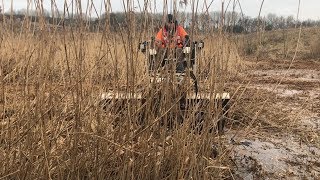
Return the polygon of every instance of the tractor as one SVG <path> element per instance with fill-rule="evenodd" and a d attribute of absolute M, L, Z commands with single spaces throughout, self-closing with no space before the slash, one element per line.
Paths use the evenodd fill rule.
<path fill-rule="evenodd" d="M 117 115 L 117 119 L 116 124 L 120 124 L 124 109 L 128 111 L 130 106 L 134 106 L 136 110 L 132 114 L 137 115 L 136 122 L 139 126 L 145 127 L 148 122 L 153 125 L 156 123 L 168 129 L 173 129 L 189 122 L 190 129 L 202 132 L 204 127 L 210 126 L 210 131 L 217 130 L 222 134 L 225 124 L 225 118 L 227 115 L 230 97 L 229 93 L 225 92 L 215 93 L 217 92 L 201 92 L 199 89 L 199 83 L 196 76 L 198 68 L 198 58 L 203 50 L 205 45 L 203 41 L 195 41 L 191 42 L 190 37 L 186 35 L 184 44 L 182 48 L 171 48 L 169 47 L 160 49 L 155 47 L 155 39 L 153 36 L 150 41 L 146 41 L 139 43 L 138 48 L 143 55 L 145 61 L 148 80 L 148 84 L 139 91 L 131 92 L 127 92 L 111 91 L 102 93 L 101 97 L 104 109 L 109 112 Z M 214 117 L 218 117 L 217 121 L 211 121 Z M 208 111 L 209 107 L 215 111 Z"/>

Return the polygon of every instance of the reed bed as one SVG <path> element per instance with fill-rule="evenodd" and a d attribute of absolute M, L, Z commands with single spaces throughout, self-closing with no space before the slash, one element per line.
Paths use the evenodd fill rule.
<path fill-rule="evenodd" d="M 112 104 L 103 109 L 101 105 L 100 93 L 109 91 L 135 93 L 152 86 L 148 78 L 145 58 L 137 49 L 137 44 L 154 33 L 147 30 L 138 33 L 133 17 L 127 11 L 128 26 L 119 28 L 119 32 L 110 32 L 107 22 L 106 29 L 95 32 L 88 31 L 86 22 L 78 18 L 75 27 L 49 28 L 49 24 L 44 21 L 28 26 L 32 23 L 25 19 L 18 32 L 9 19 L 1 22 L 0 73 L 1 84 L 0 97 L 0 168 L 0 178 L 7 179 L 117 179 L 203 179 L 232 178 L 232 170 L 228 156 L 228 151 L 215 131 L 210 132 L 221 116 L 221 107 L 213 102 L 201 110 L 206 112 L 204 129 L 199 133 L 194 132 L 191 127 L 196 118 L 197 106 L 183 115 L 184 123 L 169 130 L 163 124 L 178 121 L 180 112 L 177 103 L 180 96 L 174 93 L 175 85 L 171 82 L 157 88 L 150 88 L 148 92 L 150 97 L 160 92 L 166 95 L 159 100 L 158 111 L 153 108 L 153 100 L 149 98 L 145 103 L 127 102 L 123 108 L 116 110 Z M 239 57 L 235 45 L 221 32 L 207 32 L 203 34 L 196 32 L 191 33 L 191 39 L 203 39 L 206 46 L 199 58 L 199 70 L 196 75 L 199 79 L 201 91 L 214 94 L 229 90 L 228 81 L 244 66 Z M 81 4 L 74 3 L 81 13 Z M 234 94 L 242 95 L 243 92 L 234 90 Z M 44 17 L 39 6 L 39 18 Z M 185 84 L 188 90 L 192 89 L 191 85 Z M 106 11 L 110 12 L 108 6 L 106 2 Z M 143 124 L 141 124 L 141 114 L 143 114 Z M 70 12 L 65 10 L 65 17 Z"/>

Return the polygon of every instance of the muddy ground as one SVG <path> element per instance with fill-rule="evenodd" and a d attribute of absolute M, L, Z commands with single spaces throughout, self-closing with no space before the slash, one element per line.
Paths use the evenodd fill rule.
<path fill-rule="evenodd" d="M 253 66 L 239 74 L 240 78 L 247 87 L 247 98 L 252 93 L 251 99 L 255 96 L 261 96 L 261 101 L 266 102 L 261 104 L 262 108 L 257 108 L 258 115 L 250 123 L 244 122 L 240 125 L 234 127 L 226 132 L 225 139 L 231 152 L 231 159 L 234 165 L 236 179 L 320 179 L 320 60 L 297 60 L 293 61 L 287 60 L 263 60 L 259 61 L 247 61 Z M 249 121 L 244 119 L 241 121 Z"/>

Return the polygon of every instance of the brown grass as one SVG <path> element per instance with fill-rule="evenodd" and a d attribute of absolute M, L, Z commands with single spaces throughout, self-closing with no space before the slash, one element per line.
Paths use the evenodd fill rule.
<path fill-rule="evenodd" d="M 170 90 L 173 86 L 169 84 L 161 87 L 160 91 L 167 95 L 161 100 L 159 113 L 152 111 L 152 100 L 143 105 L 129 102 L 119 111 L 114 111 L 112 106 L 104 110 L 99 106 L 100 100 L 100 93 L 110 90 L 117 91 L 135 92 L 150 86 L 145 69 L 145 60 L 142 55 L 138 53 L 136 47 L 142 36 L 134 32 L 127 36 L 128 29 L 121 29 L 119 33 L 101 32 L 89 33 L 80 25 L 78 29 L 67 28 L 61 31 L 55 31 L 22 29 L 19 33 L 11 31 L 10 24 L 1 23 L 1 33 L 2 39 L 0 51 L 1 63 L 0 119 L 1 125 L 0 144 L 0 178 L 47 179 L 53 178 L 58 179 L 92 178 L 103 179 L 154 179 L 161 178 L 174 179 L 181 178 L 211 179 L 231 176 L 227 152 L 216 133 L 209 133 L 209 129 L 218 121 L 220 110 L 213 103 L 204 109 L 207 113 L 205 129 L 199 134 L 190 132 L 190 124 L 195 120 L 194 113 L 197 109 L 192 109 L 185 115 L 185 123 L 173 131 L 168 131 L 164 126 L 159 126 L 159 122 L 163 120 L 177 120 L 177 97 L 171 98 L 173 94 Z M 239 57 L 233 44 L 224 35 L 213 37 L 208 35 L 205 40 L 206 48 L 200 58 L 200 67 L 205 70 L 206 75 L 201 79 L 199 74 L 201 89 L 211 93 L 223 92 L 225 88 L 225 83 L 241 66 Z M 145 113 L 145 122 L 144 126 L 137 125 L 141 111 Z M 212 145 L 217 147 L 218 156 L 213 158 Z M 151 93 L 157 93 L 157 89 L 151 89 Z M 120 124 L 116 127 L 112 125 L 116 122 Z M 40 30 L 45 24 L 39 24 Z"/>
<path fill-rule="evenodd" d="M 0 178 L 17 179 L 167 179 L 206 179 L 233 178 L 233 168 L 228 156 L 229 152 L 224 143 L 223 138 L 214 132 L 209 134 L 209 129 L 219 121 L 222 108 L 213 103 L 201 108 L 206 112 L 204 129 L 200 134 L 192 132 L 190 126 L 195 120 L 196 108 L 192 108 L 184 115 L 184 124 L 168 131 L 166 126 L 160 126 L 161 122 L 177 121 L 179 95 L 171 90 L 176 88 L 171 82 L 153 89 L 148 78 L 144 56 L 136 48 L 138 43 L 154 33 L 146 29 L 142 32 L 137 32 L 134 24 L 130 23 L 127 28 L 121 28 L 116 34 L 108 31 L 90 33 L 86 31 L 85 25 L 80 23 L 78 28 L 67 27 L 59 31 L 46 31 L 44 22 L 34 25 L 35 29 L 23 27 L 18 31 L 11 28 L 10 21 L 0 23 L 0 145 Z M 205 48 L 199 58 L 199 70 L 196 75 L 199 80 L 200 90 L 210 93 L 220 93 L 226 90 L 231 92 L 232 100 L 231 108 L 229 112 L 230 127 L 245 127 L 245 133 L 253 132 L 258 133 L 262 130 L 288 130 L 300 126 L 297 118 L 285 116 L 289 113 L 282 105 L 274 109 L 274 105 L 278 100 L 273 93 L 249 88 L 254 79 L 248 74 L 238 74 L 249 65 L 253 67 L 257 61 L 246 63 L 240 60 L 238 51 L 264 58 L 276 59 L 280 57 L 290 58 L 294 55 L 297 39 L 297 30 L 264 33 L 262 46 L 258 46 L 256 35 L 239 36 L 230 38 L 225 35 L 208 31 L 200 35 L 195 32 L 191 38 L 197 40 L 204 40 Z M 149 98 L 144 104 L 137 102 L 126 102 L 124 108 L 116 110 L 116 104 L 112 104 L 104 109 L 100 106 L 100 94 L 107 91 L 146 92 L 150 98 L 160 92 L 166 95 L 160 98 L 158 111 L 155 110 L 153 99 Z M 298 49 L 298 57 L 302 58 L 310 52 L 306 39 Z M 192 91 L 192 85 L 185 83 L 187 91 Z M 142 113 L 145 121 L 144 125 L 139 124 Z M 280 83 L 277 79 L 272 85 Z M 311 28 L 310 32 L 318 32 Z"/>
<path fill-rule="evenodd" d="M 319 37 L 314 39 L 311 41 L 310 49 L 312 50 L 310 50 L 313 58 L 318 58 L 319 60 L 320 56 L 320 39 Z"/>
<path fill-rule="evenodd" d="M 289 60 L 292 59 L 296 51 L 297 42 L 300 29 L 286 29 L 282 30 L 278 30 L 263 32 L 262 34 L 261 45 L 255 33 L 244 35 L 240 35 L 235 37 L 240 53 L 247 56 L 255 56 L 261 59 L 271 59 L 273 60 L 282 59 L 280 58 Z M 313 27 L 311 28 L 303 28 L 302 31 L 300 41 L 297 51 L 296 59 L 308 59 L 317 58 L 319 39 L 318 41 L 319 27 Z"/>

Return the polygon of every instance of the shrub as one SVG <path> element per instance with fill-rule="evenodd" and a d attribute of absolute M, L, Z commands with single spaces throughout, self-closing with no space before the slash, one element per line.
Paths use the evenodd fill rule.
<path fill-rule="evenodd" d="M 311 41 L 310 50 L 311 57 L 316 58 L 320 58 L 320 38 L 318 38 L 314 40 L 312 42 Z"/>

